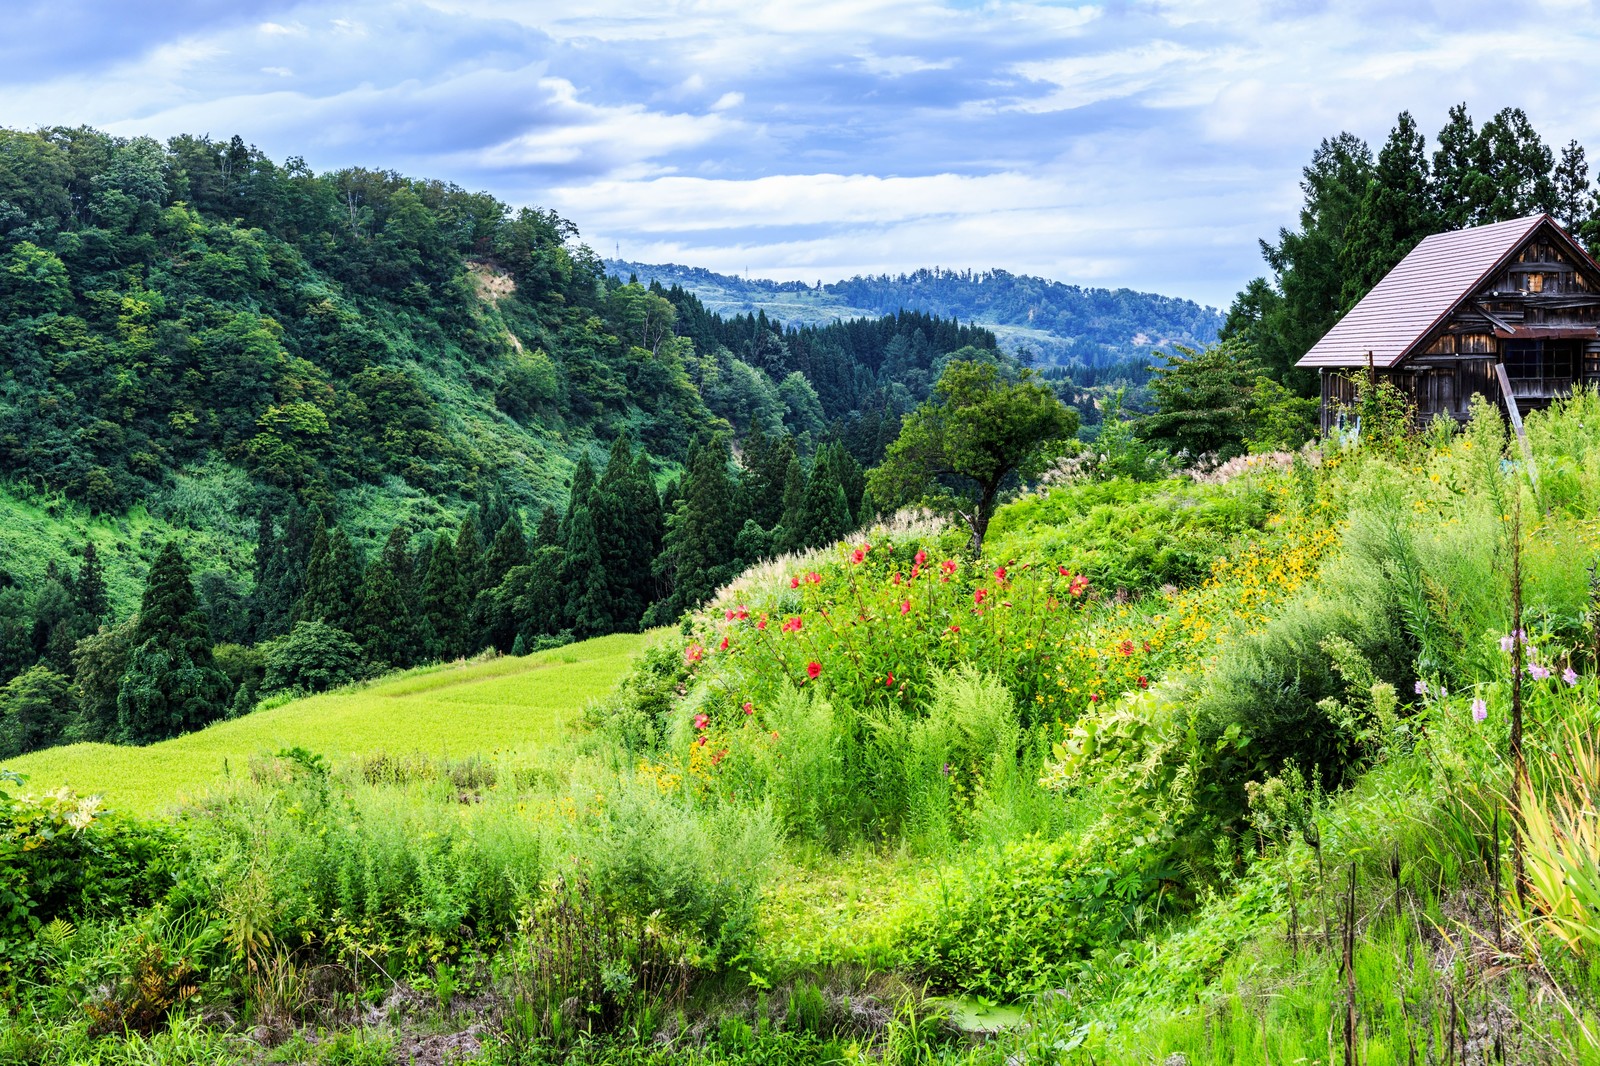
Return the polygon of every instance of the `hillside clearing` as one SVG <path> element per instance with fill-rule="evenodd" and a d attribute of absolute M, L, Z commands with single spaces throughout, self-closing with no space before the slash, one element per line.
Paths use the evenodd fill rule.
<path fill-rule="evenodd" d="M 6 767 L 27 776 L 32 789 L 46 790 L 65 785 L 82 794 L 102 794 L 111 807 L 143 814 L 157 813 L 228 774 L 244 771 L 251 757 L 297 746 L 330 758 L 379 751 L 461 757 L 474 754 L 522 750 L 552 742 L 587 700 L 607 692 L 653 635 L 616 634 L 524 657 L 503 657 L 484 662 L 423 667 L 368 684 L 301 699 L 144 748 L 85 743 L 44 750 L 14 759 Z"/>

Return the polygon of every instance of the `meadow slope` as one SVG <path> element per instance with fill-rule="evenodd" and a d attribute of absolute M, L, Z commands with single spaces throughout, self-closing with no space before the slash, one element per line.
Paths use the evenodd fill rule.
<path fill-rule="evenodd" d="M 626 670 L 634 654 L 649 644 L 651 635 L 618 634 L 531 655 L 419 668 L 373 682 L 292 701 L 145 748 L 85 743 L 38 751 L 11 761 L 5 767 L 27 776 L 31 785 L 48 790 L 65 785 L 82 794 L 102 794 L 111 807 L 143 814 L 155 814 L 229 775 L 244 771 L 252 757 L 297 747 L 331 758 L 383 751 L 396 755 L 462 756 L 523 751 L 553 742 L 587 700 L 606 693 Z"/>

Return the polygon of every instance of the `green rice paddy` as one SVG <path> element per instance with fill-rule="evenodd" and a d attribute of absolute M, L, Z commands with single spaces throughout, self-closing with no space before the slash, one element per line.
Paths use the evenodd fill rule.
<path fill-rule="evenodd" d="M 229 775 L 246 772 L 250 758 L 296 746 L 332 759 L 377 751 L 447 757 L 523 751 L 556 742 L 587 701 L 606 693 L 622 675 L 632 657 L 652 639 L 651 635 L 616 634 L 533 655 L 420 668 L 366 684 L 293 701 L 144 748 L 85 743 L 37 751 L 4 765 L 26 776 L 29 791 L 48 791 L 64 785 L 82 794 L 101 794 L 110 808 L 145 814 L 160 813 Z"/>

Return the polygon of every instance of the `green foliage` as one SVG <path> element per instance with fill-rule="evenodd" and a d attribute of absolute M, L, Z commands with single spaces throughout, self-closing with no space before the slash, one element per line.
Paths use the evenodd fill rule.
<path fill-rule="evenodd" d="M 67 729 L 76 707 L 69 678 L 42 664 L 35 666 L 13 678 L 0 689 L 0 758 L 7 758 L 56 743 Z"/>
<path fill-rule="evenodd" d="M 264 643 L 260 653 L 265 670 L 261 685 L 263 692 L 269 694 L 287 691 L 302 693 L 322 692 L 351 682 L 363 675 L 365 661 L 361 646 L 345 631 L 321 621 L 297 622 L 289 634 Z"/>
<path fill-rule="evenodd" d="M 128 743 L 147 744 L 200 727 L 222 715 L 230 692 L 226 677 L 215 668 L 204 614 L 199 611 L 186 560 L 175 543 L 168 542 L 153 565 L 131 640 L 132 648 L 117 694 L 117 723 L 119 736 Z"/>
<path fill-rule="evenodd" d="M 998 502 L 1000 489 L 1013 481 L 1036 478 L 1060 452 L 1063 440 L 1076 430 L 1076 414 L 1063 406 L 1049 387 L 1033 381 L 1026 370 L 1008 382 L 994 363 L 963 359 L 951 361 L 939 378 L 933 399 L 908 417 L 882 465 L 871 472 L 870 487 L 875 501 L 887 507 L 923 501 L 956 513 L 971 531 L 973 552 L 981 550 L 984 536 Z"/>

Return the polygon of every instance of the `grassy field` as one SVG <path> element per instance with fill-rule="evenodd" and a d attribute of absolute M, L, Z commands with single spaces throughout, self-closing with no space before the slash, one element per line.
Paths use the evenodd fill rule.
<path fill-rule="evenodd" d="M 619 634 L 525 657 L 421 668 L 364 685 L 294 701 L 145 748 L 82 743 L 33 753 L 16 759 L 4 767 L 26 775 L 30 790 L 43 791 L 66 785 L 83 794 L 101 793 L 112 808 L 155 814 L 230 773 L 243 772 L 252 756 L 297 746 L 332 758 L 375 751 L 452 756 L 521 750 L 553 741 L 587 700 L 606 693 L 652 636 Z"/>

